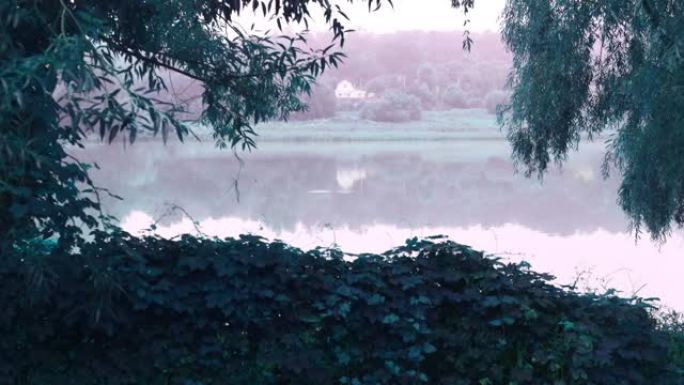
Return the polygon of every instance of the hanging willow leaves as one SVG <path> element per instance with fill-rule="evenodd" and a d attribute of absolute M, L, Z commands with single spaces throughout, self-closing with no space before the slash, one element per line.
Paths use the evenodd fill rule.
<path fill-rule="evenodd" d="M 527 173 L 542 175 L 553 162 L 562 163 L 570 151 L 578 147 L 582 137 L 593 138 L 600 134 L 608 140 L 604 174 L 614 170 L 623 178 L 619 193 L 619 203 L 631 219 L 637 234 L 645 226 L 654 239 L 664 239 L 670 232 L 673 224 L 684 225 L 684 157 L 680 151 L 684 146 L 684 22 L 684 3 L 676 0 L 545 1 L 531 0 L 508 0 L 503 17 L 503 37 L 513 54 L 514 67 L 509 81 L 513 92 L 510 105 L 502 107 L 499 118 L 513 146 L 514 158 Z"/>

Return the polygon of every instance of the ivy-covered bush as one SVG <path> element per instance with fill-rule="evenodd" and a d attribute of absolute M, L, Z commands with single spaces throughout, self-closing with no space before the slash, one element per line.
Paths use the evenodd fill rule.
<path fill-rule="evenodd" d="M 99 233 L 75 255 L 60 255 L 54 251 L 26 247 L 23 256 L 5 257 L 0 266 L 0 378 L 2 383 L 52 385 L 79 384 L 447 384 L 462 385 L 565 384 L 636 384 L 663 385 L 682 384 L 682 375 L 673 364 L 669 331 L 659 327 L 644 303 L 605 296 L 581 295 L 548 284 L 549 276 L 535 273 L 524 265 L 504 264 L 460 244 L 412 239 L 404 246 L 379 255 L 365 254 L 348 261 L 339 251 L 322 249 L 304 252 L 281 243 L 267 243 L 254 235 L 219 241 L 185 236 L 178 240 Z"/>
<path fill-rule="evenodd" d="M 684 374 L 684 314 L 682 314 L 671 310 L 666 312 L 659 312 L 659 326 L 669 337 L 669 342 L 671 361 L 676 368 L 678 368 L 680 374 Z"/>

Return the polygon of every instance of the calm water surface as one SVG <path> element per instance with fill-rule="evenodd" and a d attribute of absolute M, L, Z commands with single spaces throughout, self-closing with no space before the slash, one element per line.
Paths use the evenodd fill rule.
<path fill-rule="evenodd" d="M 241 162 L 229 151 L 215 149 L 211 143 L 163 144 L 145 140 L 130 146 L 91 143 L 79 156 L 102 166 L 94 175 L 95 182 L 126 198 L 122 201 L 107 199 L 105 208 L 120 219 L 124 228 L 137 234 L 161 217 L 158 233 L 168 236 L 195 231 L 190 220 L 172 206 L 179 206 L 200 223 L 201 230 L 208 235 L 231 236 L 247 232 L 282 240 L 303 248 L 336 245 L 349 252 L 383 251 L 413 236 L 443 234 L 460 243 L 517 261 L 526 260 L 537 270 L 557 275 L 559 283 L 571 283 L 580 271 L 592 271 L 585 275 L 591 286 L 613 286 L 629 294 L 638 291 L 641 296 L 659 296 L 666 305 L 684 311 L 684 282 L 680 279 L 684 268 L 684 239 L 677 233 L 665 245 L 656 245 L 646 238 L 636 243 L 616 202 L 617 181 L 600 177 L 603 143 L 586 143 L 561 170 L 554 170 L 542 182 L 516 174 L 509 159 L 510 147 L 502 138 L 472 138 L 460 140 L 324 141 L 262 141 L 254 153 L 240 153 Z"/>

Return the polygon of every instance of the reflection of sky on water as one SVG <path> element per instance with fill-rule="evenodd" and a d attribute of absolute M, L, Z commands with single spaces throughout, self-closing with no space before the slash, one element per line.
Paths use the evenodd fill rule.
<path fill-rule="evenodd" d="M 265 146 L 254 153 L 243 155 L 243 166 L 228 152 L 215 150 L 209 145 L 194 144 L 162 146 L 156 143 L 140 143 L 128 148 L 93 146 L 81 158 L 98 161 L 103 167 L 94 174 L 95 182 L 126 198 L 123 202 L 109 201 L 106 208 L 121 219 L 132 210 L 141 210 L 156 217 L 168 202 L 180 206 L 197 219 L 231 217 L 259 220 L 278 230 L 288 230 L 299 224 L 314 226 L 322 221 L 339 226 L 355 228 L 375 223 L 386 223 L 408 228 L 422 226 L 467 227 L 477 225 L 489 227 L 515 223 L 548 233 L 565 234 L 602 228 L 617 232 L 626 230 L 625 218 L 615 203 L 617 183 L 597 177 L 602 154 L 596 151 L 578 156 L 560 173 L 555 172 L 547 176 L 543 184 L 515 174 L 506 154 L 510 150 L 504 141 L 470 141 L 435 142 L 408 145 L 364 148 L 356 143 L 313 145 L 285 144 L 282 148 Z"/>
<path fill-rule="evenodd" d="M 493 227 L 428 227 L 406 228 L 393 225 L 373 224 L 359 228 L 335 227 L 329 223 L 321 223 L 316 226 L 299 225 L 287 230 L 275 230 L 260 221 L 226 217 L 201 221 L 200 230 L 207 235 L 225 237 L 247 232 L 261 235 L 271 240 L 278 239 L 304 249 L 337 245 L 348 253 L 381 252 L 401 244 L 404 240 L 414 236 L 445 235 L 453 240 L 504 258 L 511 261 L 528 261 L 536 271 L 552 273 L 562 285 L 572 283 L 580 272 L 591 272 L 589 285 L 598 289 L 604 285 L 621 290 L 626 296 L 636 292 L 643 297 L 658 297 L 668 306 L 684 312 L 684 283 L 681 279 L 684 263 L 681 251 L 684 247 L 684 238 L 676 235 L 660 248 L 645 239 L 636 244 L 632 235 L 607 231 L 602 229 L 565 235 L 552 235 L 519 225 L 509 224 Z M 136 211 L 127 216 L 123 222 L 124 229 L 136 233 L 148 228 L 154 219 L 146 213 Z M 157 230 L 160 235 L 170 237 L 184 233 L 193 233 L 195 228 L 189 219 L 186 218 Z"/>
<path fill-rule="evenodd" d="M 249 232 L 288 242 L 305 249 L 336 244 L 347 252 L 382 251 L 397 245 L 412 236 L 443 234 L 458 242 L 515 260 L 526 259 L 537 270 L 553 273 L 562 282 L 571 282 L 579 270 L 593 270 L 593 277 L 605 277 L 608 285 L 630 293 L 641 288 L 639 295 L 661 297 L 666 304 L 684 311 L 684 284 L 681 280 L 683 238 L 677 235 L 659 249 L 646 239 L 635 245 L 632 235 L 627 233 L 627 221 L 615 202 L 617 185 L 615 180 L 604 181 L 599 174 L 602 152 L 600 143 L 584 146 L 584 151 L 574 154 L 561 172 L 554 171 L 541 183 L 515 174 L 508 158 L 509 148 L 504 141 L 434 141 L 418 143 L 267 143 L 254 153 L 242 155 L 243 166 L 228 152 L 215 150 L 208 144 L 162 145 L 145 141 L 127 148 L 91 145 L 79 156 L 84 160 L 96 160 L 103 168 L 94 174 L 95 182 L 124 197 L 124 201 L 107 200 L 107 209 L 120 218 L 124 227 L 133 233 L 145 228 L 168 209 L 169 204 L 178 205 L 201 223 L 202 231 L 209 235 L 228 236 Z M 159 233 L 166 236 L 193 231 L 192 223 L 179 214 L 160 221 Z"/>

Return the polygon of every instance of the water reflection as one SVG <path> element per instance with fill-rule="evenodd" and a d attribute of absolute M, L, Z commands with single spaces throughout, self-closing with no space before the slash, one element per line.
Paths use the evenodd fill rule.
<path fill-rule="evenodd" d="M 103 167 L 94 174 L 94 181 L 125 197 L 125 201 L 107 200 L 106 208 L 122 220 L 124 228 L 134 232 L 146 228 L 172 204 L 180 206 L 201 224 L 201 230 L 210 235 L 229 236 L 249 232 L 283 240 L 304 248 L 336 244 L 351 252 L 381 251 L 401 243 L 406 238 L 417 235 L 446 234 L 453 240 L 515 260 L 526 259 L 537 269 L 557 275 L 561 282 L 571 282 L 579 270 L 592 270 L 595 277 L 605 277 L 607 285 L 629 292 L 641 290 L 638 294 L 661 297 L 668 305 L 684 310 L 683 285 L 679 276 L 683 266 L 679 256 L 684 245 L 682 238 L 676 235 L 660 249 L 645 239 L 636 246 L 626 227 L 627 221 L 615 202 L 617 180 L 603 180 L 599 174 L 603 144 L 588 144 L 560 171 L 554 171 L 540 183 L 515 174 L 508 156 L 510 150 L 506 141 L 488 139 L 414 142 L 402 141 L 387 143 L 361 142 L 309 142 L 293 143 L 263 142 L 255 153 L 241 155 L 242 163 L 229 152 L 217 150 L 210 144 L 170 144 L 165 147 L 159 143 L 143 142 L 127 147 L 92 144 L 78 156 L 97 162 Z M 159 233 L 166 236 L 194 231 L 192 222 L 176 214 L 163 219 Z"/>
<path fill-rule="evenodd" d="M 278 230 L 293 229 L 296 225 L 315 226 L 322 222 L 353 228 L 375 223 L 392 224 L 404 227 L 431 226 L 464 227 L 478 225 L 489 227 L 512 223 L 548 233 L 564 235 L 601 228 L 616 232 L 625 231 L 627 222 L 615 202 L 616 183 L 595 177 L 601 161 L 601 152 L 592 146 L 570 162 L 562 172 L 552 172 L 542 183 L 515 174 L 507 157 L 508 147 L 504 141 L 422 143 L 413 150 L 405 149 L 362 152 L 353 143 L 325 144 L 325 150 L 314 144 L 291 145 L 290 151 L 265 146 L 254 153 L 243 155 L 243 165 L 228 152 L 216 150 L 209 144 L 163 145 L 156 143 L 139 143 L 127 148 L 93 145 L 80 157 L 96 161 L 103 166 L 94 176 L 95 182 L 106 186 L 125 198 L 124 202 L 109 201 L 106 207 L 121 219 L 134 209 L 156 215 L 168 203 L 178 204 L 198 219 L 230 217 L 259 220 Z"/>

